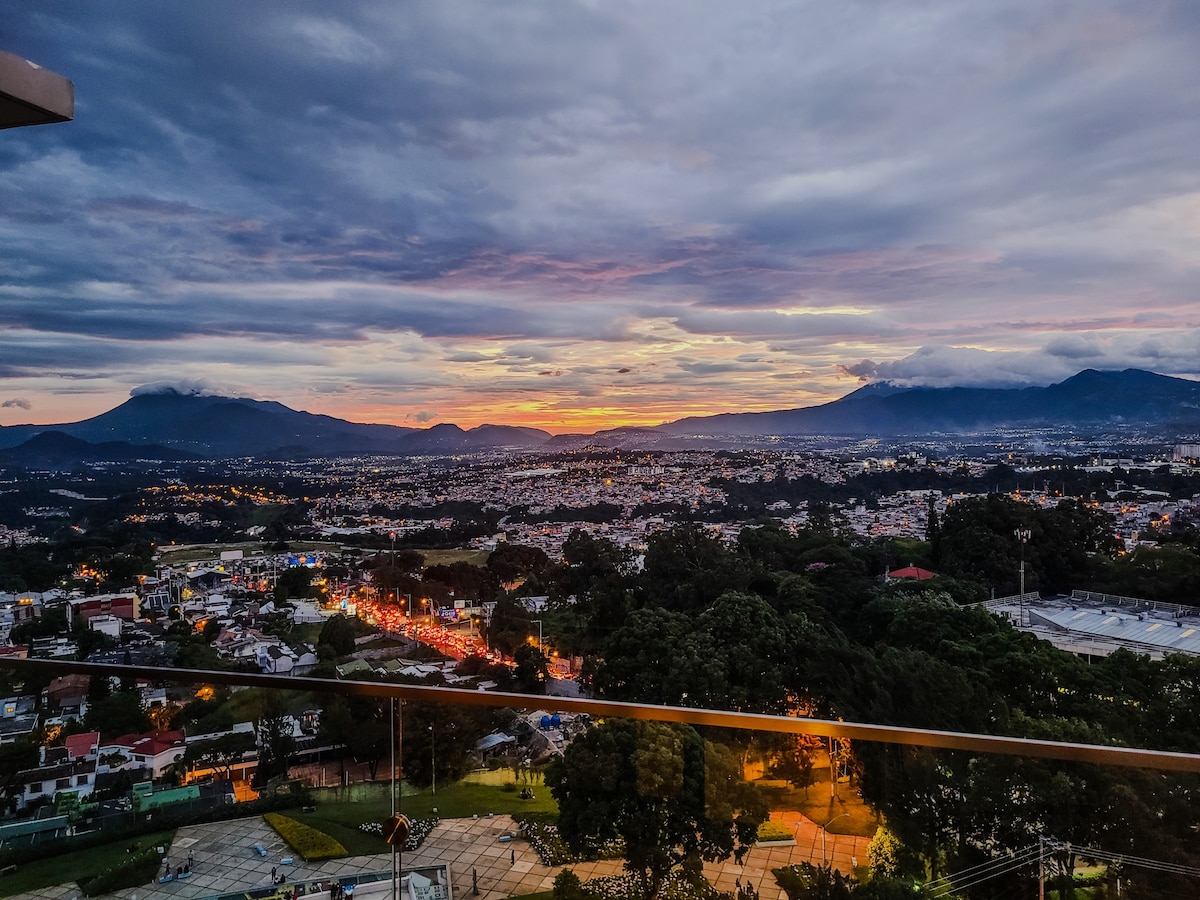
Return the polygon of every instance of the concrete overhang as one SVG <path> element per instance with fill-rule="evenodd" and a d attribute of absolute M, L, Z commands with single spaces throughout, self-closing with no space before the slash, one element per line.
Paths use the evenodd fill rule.
<path fill-rule="evenodd" d="M 74 85 L 70 80 L 11 53 L 0 51 L 0 128 L 7 128 L 70 121 L 74 114 Z"/>

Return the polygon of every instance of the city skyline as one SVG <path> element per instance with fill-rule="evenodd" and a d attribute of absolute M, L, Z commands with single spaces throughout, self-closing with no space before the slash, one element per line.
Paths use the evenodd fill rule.
<path fill-rule="evenodd" d="M 6 132 L 0 140 L 0 247 L 0 425 L 73 421 L 113 407 L 145 384 L 254 397 L 351 420 L 415 426 L 501 422 L 568 431 L 658 423 L 687 415 L 817 406 L 876 378 L 940 386 L 1050 384 L 1088 367 L 1200 377 L 1195 243 L 1200 236 L 1200 171 L 1192 150 L 1200 138 L 1199 13 L 1184 4 L 898 5 L 516 4 L 441 3 L 427 6 L 216 3 L 168 11 L 146 2 L 101 9 L 73 2 L 48 6 L 17 2 L 0 45 L 76 81 L 76 121 Z"/>

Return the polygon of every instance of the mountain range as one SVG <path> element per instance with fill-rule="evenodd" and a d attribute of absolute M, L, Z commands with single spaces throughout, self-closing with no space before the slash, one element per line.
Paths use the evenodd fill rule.
<path fill-rule="evenodd" d="M 357 455 L 443 455 L 499 449 L 567 450 L 589 445 L 666 448 L 703 445 L 704 441 L 784 435 L 924 436 L 936 433 L 975 433 L 1005 428 L 1092 428 L 1120 424 L 1147 427 L 1180 434 L 1200 430 L 1200 383 L 1129 368 L 1123 371 L 1086 370 L 1055 385 L 1012 389 L 903 387 L 887 383 L 872 383 L 836 401 L 812 407 L 685 418 L 653 428 L 620 428 L 589 435 L 552 435 L 537 428 L 485 424 L 466 430 L 450 423 L 421 428 L 359 423 L 295 410 L 276 402 L 171 391 L 138 394 L 114 409 L 80 422 L 52 425 L 0 426 L 0 464 L 28 466 L 61 465 L 69 461 L 249 457 L 283 459 Z"/>

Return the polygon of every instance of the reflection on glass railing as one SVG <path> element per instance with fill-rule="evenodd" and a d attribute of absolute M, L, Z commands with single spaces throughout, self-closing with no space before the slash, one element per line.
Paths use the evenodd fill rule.
<path fill-rule="evenodd" d="M 980 746 L 952 749 L 805 732 L 869 727 L 803 718 L 613 704 L 595 700 L 488 694 L 408 684 L 275 678 L 235 673 L 169 673 L 58 664 L 56 674 L 32 666 L 25 678 L 43 684 L 34 705 L 62 698 L 49 725 L 0 746 L 10 818 L 0 825 L 0 891 L 19 894 L 71 879 L 88 893 L 134 890 L 144 899 L 187 884 L 190 896 L 279 897 L 328 893 L 334 884 L 365 897 L 400 873 L 411 896 L 416 874 L 443 865 L 449 894 L 494 897 L 551 890 L 560 898 L 755 898 L 882 897 L 923 884 L 937 896 L 981 897 L 1046 884 L 1076 883 L 1141 897 L 1190 880 L 1187 845 L 1174 843 L 1198 785 L 1196 774 L 1169 771 L 1186 758 L 1166 755 L 1167 772 L 1069 759 L 1115 748 L 1030 743 L 1030 756 L 988 752 L 994 736 L 954 736 Z M 384 829 L 395 814 L 412 823 L 407 842 L 393 856 Z M 75 689 L 82 720 L 61 715 Z M 1134 857 L 1170 863 L 1130 871 Z M 14 699 L 13 717 L 30 714 Z"/>

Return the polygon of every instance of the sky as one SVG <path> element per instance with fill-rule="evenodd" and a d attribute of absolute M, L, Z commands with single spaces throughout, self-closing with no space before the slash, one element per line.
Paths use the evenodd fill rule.
<path fill-rule="evenodd" d="M 558 432 L 658 423 L 690 415 L 803 407 L 831 401 L 871 381 L 942 386 L 1051 384 L 1086 368 L 1133 368 L 1200 378 L 1200 5 L 1190 1 L 766 2 L 631 0 L 528 2 L 150 2 L 8 1 L 0 22 L 0 47 L 73 79 L 77 98 L 74 122 L 0 131 L 0 424 L 72 422 L 113 408 L 137 391 L 175 389 L 270 400 L 351 420 L 423 427 L 442 422 L 532 424 Z"/>

